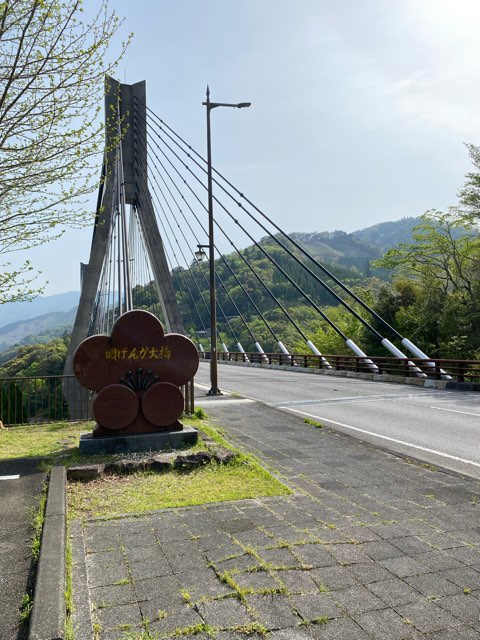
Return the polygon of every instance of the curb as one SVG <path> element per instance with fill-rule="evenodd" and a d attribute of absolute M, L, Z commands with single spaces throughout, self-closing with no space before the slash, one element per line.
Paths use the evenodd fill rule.
<path fill-rule="evenodd" d="M 28 640 L 64 640 L 65 614 L 65 562 L 66 540 L 66 472 L 64 466 L 54 466 L 51 471 L 48 490 L 41 544 L 34 595 L 34 600 L 29 629 Z"/>

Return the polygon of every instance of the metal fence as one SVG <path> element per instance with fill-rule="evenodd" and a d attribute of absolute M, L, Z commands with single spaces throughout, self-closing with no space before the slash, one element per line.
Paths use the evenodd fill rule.
<path fill-rule="evenodd" d="M 375 357 L 376 356 L 365 358 L 353 355 L 333 355 L 297 354 L 269 353 L 261 354 L 257 352 L 228 352 L 218 352 L 218 361 L 227 361 L 262 364 L 268 364 L 295 367 L 323 369 L 332 368 L 333 370 L 383 374 L 405 377 L 425 377 L 438 380 L 449 379 L 459 382 L 465 382 L 480 383 L 480 360 L 432 359 L 428 360 L 415 358 Z M 199 354 L 201 358 L 210 359 L 210 351 Z"/>
<path fill-rule="evenodd" d="M 87 420 L 92 420 L 90 392 L 82 386 L 73 375 L 63 376 L 21 377 L 0 378 L 0 419 L 6 427 L 19 424 L 27 424 Z M 192 380 L 181 388 L 185 399 L 185 414 L 192 414 L 194 410 L 194 384 Z M 74 399 L 75 403 L 74 409 L 70 410 L 69 399 Z"/>

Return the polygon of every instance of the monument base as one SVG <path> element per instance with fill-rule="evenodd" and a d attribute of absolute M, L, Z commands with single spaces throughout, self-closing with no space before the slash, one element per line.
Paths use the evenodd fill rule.
<path fill-rule="evenodd" d="M 136 434 L 121 436 L 99 437 L 93 437 L 91 433 L 80 435 L 79 451 L 81 455 L 91 455 L 118 454 L 142 452 L 158 451 L 166 449 L 178 449 L 196 444 L 198 437 L 198 431 L 192 427 L 188 426 L 183 426 L 182 430 L 163 432 Z"/>

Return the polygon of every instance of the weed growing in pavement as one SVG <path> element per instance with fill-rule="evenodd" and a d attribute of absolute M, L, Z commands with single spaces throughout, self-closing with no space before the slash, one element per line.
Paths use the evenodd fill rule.
<path fill-rule="evenodd" d="M 321 423 L 308 418 L 304 418 L 304 423 L 311 425 L 317 428 L 323 428 L 323 426 Z"/>

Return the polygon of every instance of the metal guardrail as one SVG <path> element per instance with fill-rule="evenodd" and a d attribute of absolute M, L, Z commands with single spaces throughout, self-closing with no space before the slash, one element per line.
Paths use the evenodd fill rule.
<path fill-rule="evenodd" d="M 269 353 L 261 354 L 257 352 L 217 352 L 218 361 L 226 361 L 287 366 L 292 367 L 327 369 L 325 359 L 333 370 L 384 374 L 405 377 L 418 377 L 418 368 L 425 374 L 428 379 L 443 380 L 446 373 L 453 381 L 462 382 L 480 383 L 480 360 L 431 359 L 383 357 L 370 356 L 366 359 L 355 355 L 333 355 L 297 354 Z M 200 358 L 210 360 L 210 352 L 199 353 Z M 371 366 L 375 364 L 376 370 Z"/>
<path fill-rule="evenodd" d="M 68 376 L 60 375 L 59 376 L 19 377 L 0 378 L 0 419 L 6 427 L 18 424 L 34 424 L 68 421 L 92 420 L 90 392 L 82 386 L 73 375 Z M 185 414 L 194 414 L 194 383 L 192 379 L 181 388 L 185 399 Z M 75 398 L 75 410 L 70 413 L 68 398 Z"/>

